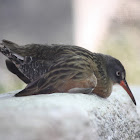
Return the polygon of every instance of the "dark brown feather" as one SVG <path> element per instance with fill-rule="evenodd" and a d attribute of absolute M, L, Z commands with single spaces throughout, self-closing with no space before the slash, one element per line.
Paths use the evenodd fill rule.
<path fill-rule="evenodd" d="M 59 92 L 67 92 L 73 88 L 91 88 L 91 89 L 95 88 L 94 91 L 99 94 L 109 96 L 111 92 L 112 85 L 107 85 L 109 78 L 107 78 L 107 74 L 104 69 L 106 65 L 105 64 L 104 55 L 93 53 L 83 48 L 76 46 L 51 44 L 53 45 L 30 44 L 23 46 L 18 46 L 17 44 L 10 42 L 6 40 L 3 40 L 3 48 L 1 48 L 1 52 L 8 57 L 17 68 L 23 75 L 21 79 L 23 80 L 23 76 L 31 81 L 24 90 L 20 92 L 17 96 L 29 95 L 36 94 L 41 94 Z M 91 81 L 93 82 L 89 82 L 89 78 Z M 20 76 L 17 74 L 18 78 Z M 97 83 L 97 87 L 96 84 L 94 84 Z"/>

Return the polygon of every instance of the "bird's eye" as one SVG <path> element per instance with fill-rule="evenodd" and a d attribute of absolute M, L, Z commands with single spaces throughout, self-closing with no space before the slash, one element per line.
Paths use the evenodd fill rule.
<path fill-rule="evenodd" d="M 121 74 L 120 71 L 117 71 L 116 74 L 118 76 L 122 75 Z"/>

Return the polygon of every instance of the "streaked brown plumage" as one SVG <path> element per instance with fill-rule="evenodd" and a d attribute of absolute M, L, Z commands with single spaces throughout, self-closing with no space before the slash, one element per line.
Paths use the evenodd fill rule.
<path fill-rule="evenodd" d="M 136 104 L 135 100 L 125 80 L 125 72 L 124 68 L 120 62 L 120 61 L 110 56 L 97 53 L 93 53 L 83 48 L 77 46 L 65 45 L 61 45 L 51 44 L 53 45 L 29 44 L 24 46 L 20 46 L 10 41 L 2 40 L 4 41 L 0 44 L 4 46 L 0 48 L 0 50 L 3 54 L 9 58 L 6 62 L 7 67 L 10 71 L 18 76 L 23 81 L 28 84 L 27 87 L 20 92 L 15 95 L 18 96 L 23 96 L 39 94 L 46 94 L 58 92 L 74 92 L 88 93 L 92 92 L 104 98 L 110 96 L 112 91 L 112 87 L 115 83 L 119 83 L 126 90 L 133 101 L 135 105 Z"/>

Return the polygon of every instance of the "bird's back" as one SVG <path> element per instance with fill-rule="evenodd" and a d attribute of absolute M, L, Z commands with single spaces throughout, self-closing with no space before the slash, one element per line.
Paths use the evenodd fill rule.
<path fill-rule="evenodd" d="M 69 70 L 73 69 L 77 69 L 77 71 L 88 71 L 88 68 L 91 72 L 91 69 L 96 69 L 91 67 L 96 66 L 91 64 L 95 63 L 93 61 L 92 63 L 93 57 L 93 53 L 83 48 L 77 46 L 57 44 L 48 45 L 46 44 L 29 44 L 22 46 L 20 46 L 10 41 L 4 40 L 3 40 L 2 44 L 7 50 L 4 51 L 8 53 L 7 55 L 9 58 L 9 54 L 12 55 L 10 58 L 12 61 L 21 72 L 22 73 L 31 81 L 33 81 L 35 80 L 42 75 L 47 73 L 48 72 L 53 70 L 54 69 L 69 69 Z M 24 57 L 21 60 L 19 56 Z"/>
<path fill-rule="evenodd" d="M 7 40 L 3 40 L 2 43 L 2 45 L 8 48 L 14 53 L 23 57 L 27 56 L 31 56 L 36 58 L 39 59 L 44 60 L 42 59 L 49 60 L 54 60 L 60 57 L 68 57 L 66 56 L 70 54 L 73 55 L 71 54 L 83 55 L 87 57 L 91 56 L 92 58 L 92 53 L 89 51 L 81 47 L 72 45 L 56 44 L 29 44 L 20 46 L 12 42 Z"/>

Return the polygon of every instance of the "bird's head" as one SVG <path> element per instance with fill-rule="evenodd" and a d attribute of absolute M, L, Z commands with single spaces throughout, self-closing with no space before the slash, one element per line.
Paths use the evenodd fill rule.
<path fill-rule="evenodd" d="M 136 105 L 136 102 L 134 97 L 127 83 L 126 78 L 126 73 L 124 68 L 120 61 L 110 56 L 108 56 L 106 57 L 107 63 L 107 73 L 109 77 L 113 83 L 114 84 L 118 84 L 122 86 L 126 91 L 131 98 L 134 104 Z"/>

